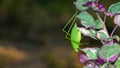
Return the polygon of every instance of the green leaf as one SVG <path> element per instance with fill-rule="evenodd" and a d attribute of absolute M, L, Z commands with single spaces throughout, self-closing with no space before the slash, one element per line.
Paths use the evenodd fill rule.
<path fill-rule="evenodd" d="M 91 67 L 85 66 L 82 68 L 89 68 Z"/>
<path fill-rule="evenodd" d="M 113 13 L 111 14 L 120 13 L 120 2 L 118 2 L 113 4 L 109 7 L 108 12 L 109 12 Z"/>
<path fill-rule="evenodd" d="M 111 60 L 109 59 L 115 55 L 119 55 L 120 53 L 120 45 L 116 43 L 110 45 L 106 45 L 102 46 L 102 47 L 99 51 L 98 53 L 99 57 L 104 58 L 102 59 Z"/>
<path fill-rule="evenodd" d="M 81 21 L 81 23 L 84 27 L 88 28 L 93 26 L 94 25 L 90 25 L 92 24 L 86 21 Z"/>
<path fill-rule="evenodd" d="M 82 11 L 81 13 L 76 16 L 80 21 L 81 19 L 81 24 L 87 28 L 91 27 L 95 27 L 96 25 L 95 21 L 91 14 L 87 13 L 86 11 Z"/>
<path fill-rule="evenodd" d="M 94 39 L 96 39 L 96 31 L 92 29 L 88 29 L 90 30 L 87 30 L 88 36 Z"/>
<path fill-rule="evenodd" d="M 115 24 L 120 26 L 120 15 L 116 15 L 114 18 L 114 22 Z"/>
<path fill-rule="evenodd" d="M 96 29 L 102 29 L 103 27 L 103 26 L 100 19 L 96 19 L 96 24 L 97 22 L 96 27 Z"/>
<path fill-rule="evenodd" d="M 106 68 L 107 64 L 108 63 L 104 63 L 101 68 Z"/>
<path fill-rule="evenodd" d="M 114 35 L 112 38 L 113 39 L 117 39 L 115 40 L 120 41 L 120 37 L 118 35 Z"/>
<path fill-rule="evenodd" d="M 120 56 L 115 63 L 116 67 L 116 68 L 120 68 Z"/>
<path fill-rule="evenodd" d="M 85 4 L 90 1 L 93 2 L 96 0 L 78 0 L 75 2 L 74 3 L 77 9 L 81 10 L 81 11 L 86 10 L 90 7 L 82 6 Z"/>
<path fill-rule="evenodd" d="M 108 41 L 109 39 L 108 40 L 109 36 L 108 37 L 107 32 L 103 30 L 101 30 L 97 32 L 97 37 L 98 39 Z"/>
<path fill-rule="evenodd" d="M 106 67 L 109 68 L 116 68 L 116 66 L 112 64 L 110 64 Z"/>
<path fill-rule="evenodd" d="M 90 59 L 94 60 L 98 59 L 97 53 L 99 49 L 100 48 L 85 48 L 81 50 L 86 53 L 86 54 Z"/>
<path fill-rule="evenodd" d="M 80 28 L 78 28 L 82 31 L 81 32 L 84 36 L 88 36 L 94 39 L 96 39 L 96 31 L 92 29 Z"/>
<path fill-rule="evenodd" d="M 77 28 L 77 24 L 75 23 L 72 29 L 71 34 L 71 41 L 73 48 L 76 52 L 78 52 L 79 44 L 80 46 L 81 35 L 81 31 Z"/>
<path fill-rule="evenodd" d="M 77 9 L 82 10 L 87 10 L 89 8 L 82 5 L 85 4 L 89 1 L 87 0 L 78 0 L 75 2 L 74 3 Z"/>

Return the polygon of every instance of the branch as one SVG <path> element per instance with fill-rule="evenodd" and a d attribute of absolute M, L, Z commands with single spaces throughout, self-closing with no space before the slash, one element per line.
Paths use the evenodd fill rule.
<path fill-rule="evenodd" d="M 109 36 L 112 37 L 115 31 L 119 25 L 116 25 L 112 31 L 111 35 Z"/>
<path fill-rule="evenodd" d="M 105 21 L 103 21 L 98 13 L 96 13 L 96 14 L 99 20 L 100 18 L 101 21 L 103 26 L 103 30 L 105 30 L 106 31 L 108 36 L 109 36 L 109 34 L 105 24 L 106 16 L 104 20 Z"/>

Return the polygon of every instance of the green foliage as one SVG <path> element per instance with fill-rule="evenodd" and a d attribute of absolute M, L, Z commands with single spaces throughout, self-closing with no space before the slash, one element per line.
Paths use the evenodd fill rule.
<path fill-rule="evenodd" d="M 118 35 L 114 35 L 112 38 L 113 39 L 117 39 L 115 40 L 120 41 L 120 37 Z"/>
<path fill-rule="evenodd" d="M 74 3 L 77 9 L 82 10 L 87 10 L 89 8 L 82 5 L 86 3 L 90 0 L 78 0 L 75 2 Z"/>
<path fill-rule="evenodd" d="M 88 36 L 94 39 L 96 39 L 96 31 L 92 29 L 80 28 L 81 32 L 84 36 Z"/>
<path fill-rule="evenodd" d="M 80 21 L 81 19 L 81 24 L 87 28 L 90 27 L 95 27 L 96 25 L 95 21 L 91 14 L 87 13 L 86 11 L 82 11 L 81 13 L 76 16 Z"/>
<path fill-rule="evenodd" d="M 99 68 L 116 68 L 116 66 L 110 63 L 109 64 L 105 63 Z"/>
<path fill-rule="evenodd" d="M 106 68 L 107 64 L 108 63 L 104 63 L 101 67 L 102 68 Z"/>
<path fill-rule="evenodd" d="M 79 44 L 80 46 L 81 35 L 81 31 L 77 28 L 77 24 L 75 23 L 72 29 L 71 34 L 71 41 L 73 48 L 76 52 L 78 52 Z"/>
<path fill-rule="evenodd" d="M 89 68 L 91 67 L 85 66 L 82 68 Z"/>
<path fill-rule="evenodd" d="M 103 26 L 100 19 L 96 19 L 96 29 L 102 29 L 103 27 Z"/>
<path fill-rule="evenodd" d="M 113 4 L 109 7 L 108 12 L 109 12 L 113 13 L 111 14 L 120 13 L 120 2 L 116 2 L 118 3 Z"/>
<path fill-rule="evenodd" d="M 90 7 L 82 6 L 85 4 L 89 1 L 93 1 L 92 2 L 96 0 L 78 0 L 75 2 L 74 3 L 77 9 L 81 10 L 81 11 L 86 10 Z"/>
<path fill-rule="evenodd" d="M 88 29 L 90 30 L 87 30 L 88 36 L 94 39 L 96 39 L 96 31 L 92 29 Z"/>
<path fill-rule="evenodd" d="M 81 62 L 85 61 L 84 63 L 88 64 L 82 68 L 100 68 L 98 67 L 107 68 L 105 67 L 111 68 L 115 68 L 115 65 L 110 62 L 115 62 L 118 57 L 119 57 L 120 53 L 120 46 L 117 42 L 116 44 L 116 40 L 118 41 L 120 40 L 119 36 L 115 35 L 113 35 L 118 26 L 120 26 L 120 15 L 118 15 L 120 12 L 120 2 L 113 4 L 109 7 L 108 12 L 106 10 L 104 6 L 98 2 L 100 0 L 75 0 L 77 1 L 73 3 L 75 4 L 76 8 L 80 10 L 80 13 L 78 15 L 76 14 L 75 18 L 77 18 L 80 22 L 82 26 L 80 27 L 78 27 L 76 23 L 74 25 L 70 25 L 73 27 L 70 27 L 71 31 L 70 35 L 70 39 L 74 50 L 77 52 L 78 52 L 79 44 L 80 46 L 81 36 L 81 32 L 84 36 L 88 36 L 96 40 L 100 40 L 103 45 L 100 49 L 98 48 L 84 48 L 79 50 L 83 51 L 86 55 L 81 57 L 80 55 L 80 60 Z M 115 16 L 114 21 L 114 22 L 116 25 L 114 29 L 112 31 L 110 35 L 109 34 L 109 33 L 106 26 L 106 17 L 108 16 Z M 91 7 L 95 13 L 97 17 L 97 19 L 94 19 L 93 16 L 86 11 L 90 6 Z M 102 12 L 105 14 L 104 19 L 100 17 L 99 13 L 103 13 Z M 69 34 L 69 29 L 67 34 L 68 36 Z M 73 24 L 75 22 L 74 20 Z M 87 6 L 84 6 L 85 5 Z"/>
<path fill-rule="evenodd" d="M 116 66 L 112 64 L 110 64 L 106 67 L 109 68 L 116 68 Z"/>
<path fill-rule="evenodd" d="M 120 68 L 120 56 L 116 62 L 115 61 L 116 68 Z"/>
<path fill-rule="evenodd" d="M 99 50 L 98 55 L 102 58 L 108 60 L 115 55 L 119 55 L 120 53 L 120 45 L 116 43 L 115 43 L 111 45 L 107 45 L 101 46 L 103 47 Z"/>
<path fill-rule="evenodd" d="M 85 48 L 81 50 L 86 53 L 86 54 L 91 60 L 95 60 L 98 59 L 97 53 L 99 49 L 100 48 Z"/>
<path fill-rule="evenodd" d="M 98 39 L 108 41 L 108 37 L 109 38 L 106 33 L 106 31 L 102 30 L 101 30 L 97 32 L 97 37 Z"/>

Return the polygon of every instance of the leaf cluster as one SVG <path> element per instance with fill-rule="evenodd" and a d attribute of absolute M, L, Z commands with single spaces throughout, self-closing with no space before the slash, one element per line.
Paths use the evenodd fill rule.
<path fill-rule="evenodd" d="M 77 52 L 80 50 L 84 52 L 86 54 L 81 54 L 80 59 L 80 61 L 86 63 L 86 66 L 82 67 L 85 68 L 119 68 L 120 66 L 120 45 L 118 43 L 120 39 L 118 35 L 114 35 L 115 30 L 120 26 L 120 2 L 112 4 L 108 9 L 108 10 L 105 9 L 103 5 L 98 3 L 98 0 L 76 0 L 76 2 L 74 2 L 74 4 L 79 12 L 80 13 L 76 13 L 70 20 L 64 28 L 63 31 L 67 33 L 67 37 L 69 34 L 69 40 L 70 40 L 74 50 Z M 81 35 L 90 37 L 96 40 L 100 40 L 101 44 L 102 42 L 102 47 L 98 48 L 99 47 L 89 48 L 89 47 L 81 49 L 81 48 L 78 47 L 82 44 L 80 44 L 81 39 Z M 111 33 L 110 35 L 108 32 L 105 23 L 105 19 L 108 16 L 114 17 L 114 21 L 115 27 Z M 97 17 L 97 19 L 96 19 L 89 13 L 86 10 L 90 8 L 93 9 Z M 68 31 L 65 30 L 67 26 L 73 20 L 72 24 Z M 83 27 L 78 27 L 76 21 L 77 18 L 80 22 L 79 22 L 82 26 Z M 104 13 L 104 19 L 103 21 L 99 14 L 100 13 Z"/>

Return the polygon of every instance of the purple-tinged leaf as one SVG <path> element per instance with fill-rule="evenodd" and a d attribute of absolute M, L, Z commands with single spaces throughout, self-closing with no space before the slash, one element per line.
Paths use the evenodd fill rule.
<path fill-rule="evenodd" d="M 116 15 L 114 18 L 114 22 L 115 24 L 120 26 L 120 15 Z"/>
<path fill-rule="evenodd" d="M 84 54 L 80 54 L 80 62 L 84 63 L 85 62 L 89 61 L 89 60 L 88 56 Z"/>
<path fill-rule="evenodd" d="M 114 40 L 113 39 L 109 39 L 109 40 L 104 43 L 108 45 L 113 45 L 114 44 Z"/>
<path fill-rule="evenodd" d="M 100 65 L 104 63 L 105 62 L 107 61 L 105 60 L 100 57 L 98 57 L 98 58 L 95 62 L 95 64 Z"/>
<path fill-rule="evenodd" d="M 109 60 L 111 62 L 115 62 L 115 61 L 118 57 L 118 55 L 116 55 L 112 56 Z"/>
<path fill-rule="evenodd" d="M 115 43 L 111 45 L 107 45 L 107 44 L 102 46 L 102 47 L 98 52 L 98 56 L 105 60 L 109 61 L 112 62 L 110 61 L 115 61 L 117 57 L 118 56 L 115 56 L 120 54 L 120 45 L 116 43 Z M 111 58 L 115 57 L 114 58 L 114 59 Z"/>
<path fill-rule="evenodd" d="M 93 3 L 93 2 L 87 2 L 87 3 L 82 6 L 91 7 Z"/>
<path fill-rule="evenodd" d="M 82 6 L 85 4 L 90 0 L 78 0 L 75 2 L 74 3 L 77 9 L 81 10 L 79 11 L 86 10 L 90 7 L 88 7 Z"/>
<path fill-rule="evenodd" d="M 102 30 L 101 30 L 97 32 L 97 38 L 101 40 L 107 41 L 109 37 L 106 31 Z"/>
<path fill-rule="evenodd" d="M 92 60 L 94 60 L 98 59 L 97 54 L 97 53 L 99 49 L 100 48 L 85 48 L 81 50 L 86 53 L 87 57 Z"/>
<path fill-rule="evenodd" d="M 96 39 L 96 31 L 91 29 L 87 30 L 86 28 L 78 28 L 82 31 L 81 32 L 84 36 L 88 36 L 94 39 Z"/>

